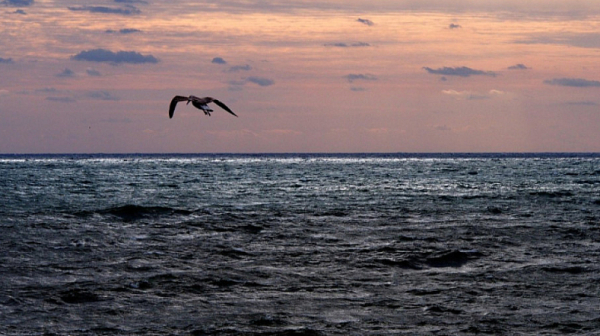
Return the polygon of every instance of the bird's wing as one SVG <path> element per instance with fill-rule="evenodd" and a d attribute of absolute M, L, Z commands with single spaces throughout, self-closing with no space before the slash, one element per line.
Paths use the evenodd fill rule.
<path fill-rule="evenodd" d="M 173 117 L 175 108 L 178 102 L 188 100 L 188 97 L 180 96 L 175 96 L 171 101 L 169 109 L 169 118 L 171 118 Z"/>
<path fill-rule="evenodd" d="M 237 115 L 228 107 L 225 104 L 218 100 L 214 99 L 213 102 L 231 114 L 237 117 Z"/>

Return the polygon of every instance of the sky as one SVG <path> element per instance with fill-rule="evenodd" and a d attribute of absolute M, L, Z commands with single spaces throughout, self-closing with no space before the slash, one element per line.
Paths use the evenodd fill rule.
<path fill-rule="evenodd" d="M 0 153 L 207 153 L 376 152 L 600 152 L 600 0 L 453 0 L 262 0 L 214 0 L 186 1 L 140 0 L 0 0 Z M 213 96 L 228 105 L 240 118 L 232 116 L 215 105 L 213 116 L 180 102 L 172 119 L 168 117 L 169 102 L 176 95 Z"/>

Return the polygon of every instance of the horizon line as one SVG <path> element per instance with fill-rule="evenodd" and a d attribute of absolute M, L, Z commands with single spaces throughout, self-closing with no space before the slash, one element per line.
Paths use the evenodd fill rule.
<path fill-rule="evenodd" d="M 446 152 L 436 152 L 432 151 L 430 152 L 52 152 L 44 153 L 40 152 L 22 153 L 17 152 L 13 153 L 0 153 L 0 156 L 38 156 L 47 155 L 51 156 L 72 155 L 89 155 L 108 156 L 112 155 L 116 156 L 129 155 L 164 155 L 168 156 L 187 155 L 233 155 L 237 156 L 250 155 L 344 155 L 600 155 L 600 152 L 588 151 L 548 151 L 530 152 L 526 151 L 470 152 L 466 151 Z"/>

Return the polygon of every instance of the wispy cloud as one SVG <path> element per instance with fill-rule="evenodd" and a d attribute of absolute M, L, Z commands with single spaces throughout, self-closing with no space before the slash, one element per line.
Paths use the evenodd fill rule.
<path fill-rule="evenodd" d="M 134 51 L 121 51 L 115 52 L 104 49 L 94 49 L 92 50 L 83 51 L 75 55 L 71 56 L 71 59 L 81 61 L 102 62 L 117 63 L 115 64 L 124 63 L 131 63 L 135 64 L 150 63 L 156 63 L 160 60 L 151 55 L 143 55 Z"/>
<path fill-rule="evenodd" d="M 371 45 L 369 43 L 361 42 L 352 43 L 348 44 L 348 43 L 339 42 L 337 43 L 328 43 L 324 44 L 324 46 L 335 47 L 347 48 L 348 47 L 367 47 Z"/>
<path fill-rule="evenodd" d="M 87 70 L 86 68 L 86 73 L 90 76 L 96 77 L 101 76 L 101 73 L 99 71 L 92 68 L 88 68 Z"/>
<path fill-rule="evenodd" d="M 600 48 L 600 33 L 549 33 L 547 34 L 538 34 L 526 39 L 518 40 L 514 43 L 529 44 L 549 44 L 566 45 L 584 48 Z"/>
<path fill-rule="evenodd" d="M 100 100 L 111 101 L 116 101 L 120 100 L 120 98 L 116 96 L 115 96 L 109 92 L 105 91 L 91 91 L 86 94 L 87 97 Z"/>
<path fill-rule="evenodd" d="M 66 95 L 71 94 L 71 90 L 59 90 L 53 87 L 46 87 L 42 88 L 39 88 L 31 90 L 22 90 L 15 93 L 29 95 L 33 94 L 38 96 L 41 95 L 52 95 L 57 96 L 63 94 L 61 95 Z"/>
<path fill-rule="evenodd" d="M 456 98 L 456 99 L 465 100 L 474 100 L 489 99 L 488 95 L 475 92 L 471 91 L 465 91 L 447 90 L 443 90 L 442 93 Z"/>
<path fill-rule="evenodd" d="M 366 25 L 369 26 L 373 26 L 374 24 L 374 22 L 368 19 L 366 19 L 358 18 L 356 21 Z"/>
<path fill-rule="evenodd" d="M 446 67 L 435 69 L 428 67 L 424 67 L 422 68 L 431 74 L 436 74 L 441 75 L 452 76 L 469 77 L 473 75 L 481 75 L 495 77 L 497 74 L 491 71 L 476 70 L 468 67 L 462 66 L 464 67 Z"/>
<path fill-rule="evenodd" d="M 357 80 L 363 80 L 370 81 L 374 81 L 378 79 L 375 75 L 369 74 L 349 74 L 343 77 L 349 81 L 347 82 L 351 82 L 351 83 Z"/>
<path fill-rule="evenodd" d="M 8 64 L 13 63 L 13 62 L 12 58 L 4 58 L 0 57 L 0 64 Z"/>
<path fill-rule="evenodd" d="M 304 134 L 302 132 L 290 129 L 271 129 L 269 130 L 264 130 L 263 133 L 267 134 L 285 136 L 295 136 Z"/>
<path fill-rule="evenodd" d="M 129 15 L 136 15 L 141 13 L 141 11 L 135 7 L 129 5 L 122 8 L 118 7 L 92 6 L 68 7 L 69 10 L 74 11 L 86 11 L 92 13 L 110 14 Z"/>
<path fill-rule="evenodd" d="M 59 97 L 52 96 L 44 98 L 49 101 L 56 102 L 67 103 L 71 103 L 76 101 L 74 98 L 70 97 Z"/>
<path fill-rule="evenodd" d="M 250 65 L 246 64 L 247 65 L 242 65 L 234 66 L 230 67 L 227 71 L 229 72 L 233 72 L 248 71 L 252 70 L 252 68 Z"/>
<path fill-rule="evenodd" d="M 520 63 L 512 66 L 510 66 L 507 68 L 510 70 L 526 70 L 531 69 L 525 65 Z"/>
<path fill-rule="evenodd" d="M 454 23 L 452 23 L 449 25 L 449 29 L 455 29 L 462 28 L 462 26 Z"/>
<path fill-rule="evenodd" d="M 600 81 L 583 79 L 579 78 L 555 78 L 550 80 L 545 80 L 544 83 L 550 85 L 573 87 L 585 88 L 586 87 L 600 87 Z"/>
<path fill-rule="evenodd" d="M 132 28 L 123 28 L 125 29 L 115 30 L 109 29 L 104 32 L 111 34 L 113 33 L 128 34 L 143 32 L 141 30 Z"/>
<path fill-rule="evenodd" d="M 262 77 L 255 76 L 251 76 L 240 80 L 235 80 L 229 81 L 229 91 L 241 91 L 246 84 L 250 83 L 255 84 L 259 86 L 265 87 L 274 85 L 276 83 L 273 79 Z"/>
<path fill-rule="evenodd" d="M 568 101 L 570 102 L 566 102 L 565 105 L 574 106 L 598 106 L 599 104 L 593 101 Z"/>
<path fill-rule="evenodd" d="M 7 0 L 0 2 L 0 3 L 5 5 L 7 6 L 20 7 L 24 7 L 33 5 L 34 1 L 35 0 Z"/>
<path fill-rule="evenodd" d="M 144 4 L 148 4 L 148 2 L 144 0 L 114 0 L 114 2 L 119 3 L 133 4 L 135 3 Z"/>
<path fill-rule="evenodd" d="M 63 71 L 57 74 L 56 73 L 56 77 L 61 77 L 65 78 L 70 77 L 75 77 L 75 72 L 68 68 L 65 68 Z"/>
<path fill-rule="evenodd" d="M 274 80 L 268 78 L 251 76 L 251 77 L 246 78 L 247 81 L 264 87 L 274 85 Z"/>
<path fill-rule="evenodd" d="M 498 90 L 490 90 L 487 92 L 483 93 L 472 91 L 466 91 L 446 90 L 442 90 L 443 94 L 451 96 L 459 100 L 478 100 L 489 99 L 495 96 L 499 96 L 507 94 L 506 92 Z"/>
<path fill-rule="evenodd" d="M 55 93 L 59 92 L 58 89 L 57 89 L 53 87 L 44 87 L 46 88 L 36 89 L 33 91 L 36 93 Z"/>

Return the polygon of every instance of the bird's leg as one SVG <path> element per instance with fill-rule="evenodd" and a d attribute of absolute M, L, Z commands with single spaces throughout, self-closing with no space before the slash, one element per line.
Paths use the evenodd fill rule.
<path fill-rule="evenodd" d="M 202 105 L 201 108 L 204 111 L 205 115 L 206 115 L 210 116 L 211 114 L 210 113 L 214 111 L 207 106 L 209 105 Z"/>

